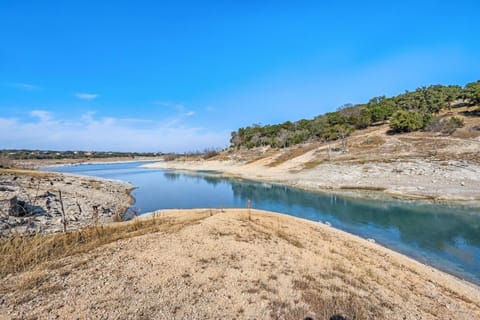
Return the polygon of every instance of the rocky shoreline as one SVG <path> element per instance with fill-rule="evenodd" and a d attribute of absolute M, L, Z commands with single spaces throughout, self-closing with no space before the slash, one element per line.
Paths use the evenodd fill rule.
<path fill-rule="evenodd" d="M 127 183 L 71 174 L 13 169 L 2 169 L 0 173 L 0 235 L 35 234 L 42 234 L 79 229 L 91 225 L 119 221 L 134 200 L 129 193 L 134 187 Z"/>
<path fill-rule="evenodd" d="M 361 164 L 330 163 L 326 164 L 321 164 L 311 169 L 300 169 L 296 163 L 286 163 L 277 167 L 271 167 L 259 161 L 250 163 L 234 161 L 161 161 L 143 166 L 147 168 L 193 171 L 214 171 L 226 176 L 272 183 L 287 185 L 307 190 L 340 194 L 345 196 L 357 198 L 384 199 L 386 198 L 432 202 L 480 208 L 480 166 L 475 163 L 454 161 L 444 162 L 435 162 L 422 159 L 413 159 L 408 161 L 389 162 L 383 163 L 376 162 Z"/>

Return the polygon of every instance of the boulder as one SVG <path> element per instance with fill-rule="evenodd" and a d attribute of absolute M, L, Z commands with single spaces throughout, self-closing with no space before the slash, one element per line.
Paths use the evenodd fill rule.
<path fill-rule="evenodd" d="M 10 206 L 9 213 L 11 216 L 18 217 L 23 217 L 23 216 L 27 215 L 28 211 L 26 202 L 18 199 L 15 195 L 14 197 L 10 199 Z"/>

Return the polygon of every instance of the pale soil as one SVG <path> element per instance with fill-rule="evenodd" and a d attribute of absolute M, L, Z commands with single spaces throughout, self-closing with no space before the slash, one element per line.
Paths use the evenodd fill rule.
<path fill-rule="evenodd" d="M 118 215 L 122 215 L 132 202 L 130 192 L 133 186 L 127 183 L 63 173 L 44 172 L 15 169 L 0 169 L 0 235 L 11 235 L 29 233 L 47 233 L 63 231 L 62 209 L 60 199 L 60 191 L 62 195 L 63 207 L 67 223 L 67 230 L 78 229 L 96 223 L 94 206 L 97 207 L 98 216 L 97 223 L 112 222 Z M 31 211 L 24 216 L 16 217 L 9 214 L 11 197 L 17 197 L 18 200 L 25 201 Z"/>
<path fill-rule="evenodd" d="M 229 150 L 210 160 L 192 160 L 160 161 L 144 167 L 183 170 L 213 170 L 227 175 L 250 179 L 273 182 L 314 190 L 327 190 L 345 192 L 349 190 L 382 191 L 385 195 L 418 199 L 429 199 L 441 201 L 461 201 L 466 204 L 470 200 L 476 207 L 480 198 L 480 137 L 474 135 L 468 138 L 460 138 L 453 136 L 442 136 L 425 132 L 392 136 L 387 134 L 388 125 L 356 131 L 349 139 L 347 150 L 342 150 L 340 141 L 324 144 L 318 142 L 284 149 L 259 148 L 251 150 Z"/>
<path fill-rule="evenodd" d="M 156 222 L 170 226 L 163 231 L 118 241 L 80 255 L 68 257 L 21 274 L 8 276 L 0 283 L 0 319 L 30 319 L 302 319 L 308 315 L 320 319 L 328 319 L 334 312 L 352 316 L 352 312 L 356 312 L 357 319 L 480 319 L 480 289 L 472 285 L 375 244 L 321 224 L 287 216 L 254 210 L 249 214 L 248 209 L 196 210 L 162 211 L 156 213 Z"/>

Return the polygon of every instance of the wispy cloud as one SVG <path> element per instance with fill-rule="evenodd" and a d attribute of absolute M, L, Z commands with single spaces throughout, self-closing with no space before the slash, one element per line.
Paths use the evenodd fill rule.
<path fill-rule="evenodd" d="M 171 121 L 175 121 L 182 118 L 186 117 L 190 117 L 195 116 L 196 112 L 192 110 L 188 110 L 187 106 L 181 103 L 177 103 L 169 101 L 154 101 L 153 104 L 158 106 L 175 109 L 178 113 L 175 117 L 169 120 Z"/>
<path fill-rule="evenodd" d="M 56 117 L 53 113 L 43 110 L 34 110 L 29 113 L 30 119 L 0 118 L 0 145 L 7 148 L 53 149 L 60 150 L 74 149 L 79 150 L 147 151 L 179 152 L 195 150 L 202 150 L 207 147 L 225 147 L 228 143 L 228 132 L 220 132 L 204 128 L 188 126 L 180 117 L 159 121 L 154 121 L 146 119 L 141 119 L 106 117 L 100 117 L 94 112 L 87 112 L 74 119 L 63 119 Z"/>
<path fill-rule="evenodd" d="M 173 108 L 180 112 L 183 112 L 186 108 L 186 106 L 185 105 L 181 103 L 177 103 L 169 101 L 154 101 L 153 104 L 157 106 L 169 108 Z"/>
<path fill-rule="evenodd" d="M 11 83 L 10 86 L 15 88 L 27 91 L 32 91 L 39 90 L 42 88 L 38 86 L 33 84 L 27 83 L 22 83 L 18 82 L 16 83 Z"/>
<path fill-rule="evenodd" d="M 39 110 L 34 110 L 29 113 L 29 115 L 32 117 L 38 118 L 41 122 L 45 123 L 50 121 L 53 118 L 51 113 L 49 111 Z"/>
<path fill-rule="evenodd" d="M 99 95 L 100 94 L 86 93 L 76 93 L 75 95 L 78 99 L 85 100 L 92 100 L 96 99 Z"/>

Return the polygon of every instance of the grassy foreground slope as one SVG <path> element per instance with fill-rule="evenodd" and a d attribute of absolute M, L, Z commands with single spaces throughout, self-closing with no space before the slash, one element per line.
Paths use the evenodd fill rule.
<path fill-rule="evenodd" d="M 51 255 L 41 258 L 41 263 L 27 267 L 25 271 L 5 274 L 0 285 L 0 313 L 6 319 L 45 319 L 49 318 L 76 319 L 103 319 L 108 318 L 137 319 L 170 319 L 177 318 L 214 319 L 221 318 L 302 319 L 307 316 L 325 320 L 337 312 L 353 319 L 448 319 L 452 318 L 475 319 L 480 317 L 480 292 L 478 288 L 374 244 L 324 225 L 295 218 L 254 210 L 232 210 L 159 211 L 155 217 L 70 234 L 66 240 L 65 235 L 56 235 L 64 246 L 61 255 L 51 249 Z M 51 245 L 51 241 L 44 241 L 33 248 L 26 243 L 26 248 L 41 252 Z"/>

